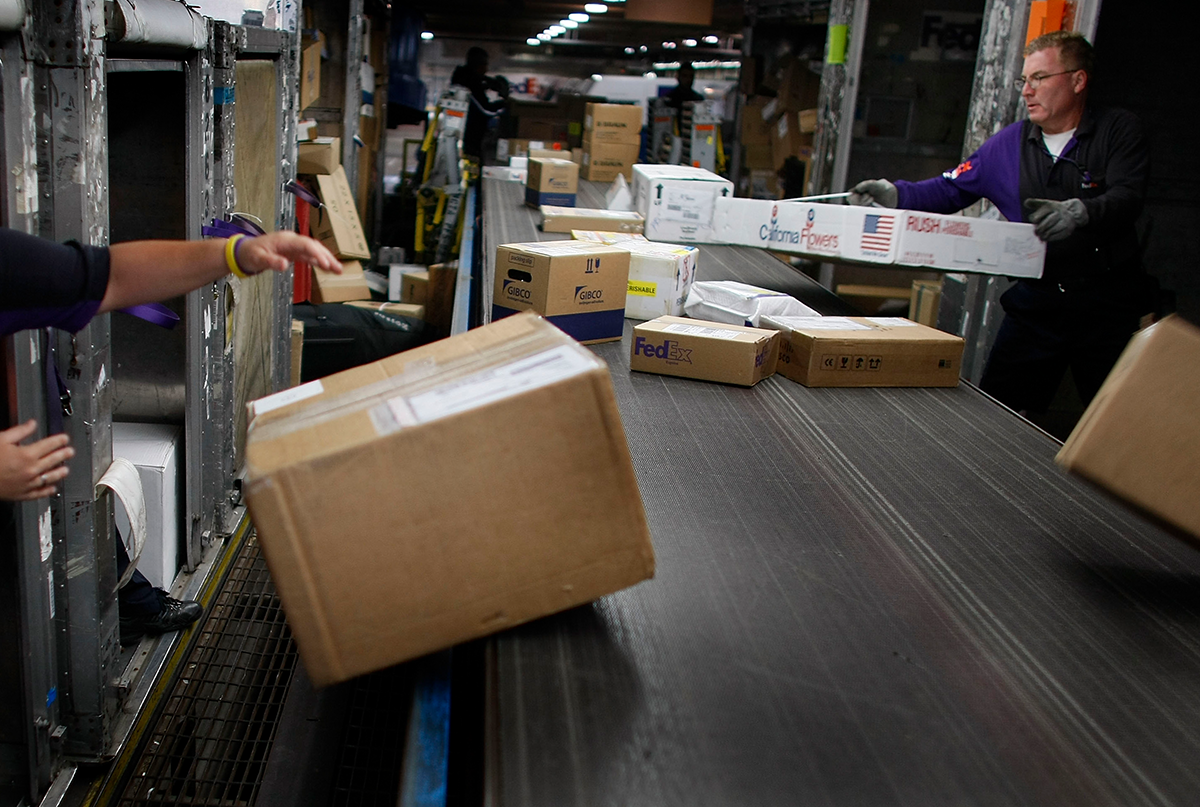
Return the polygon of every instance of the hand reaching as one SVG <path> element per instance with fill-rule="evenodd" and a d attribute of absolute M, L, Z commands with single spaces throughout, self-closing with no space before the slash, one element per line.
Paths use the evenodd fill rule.
<path fill-rule="evenodd" d="M 898 203 L 898 191 L 895 185 L 886 179 L 860 181 L 851 190 L 847 200 L 850 205 L 869 206 L 874 203 L 887 208 L 895 208 Z"/>
<path fill-rule="evenodd" d="M 1065 239 L 1072 235 L 1078 227 L 1085 226 L 1089 219 L 1088 212 L 1080 199 L 1071 199 L 1060 201 L 1038 198 L 1030 198 L 1025 201 L 1024 206 L 1029 213 L 1028 221 L 1035 225 L 1035 235 L 1046 243 Z"/>
<path fill-rule="evenodd" d="M 237 261 L 242 270 L 249 274 L 256 274 L 265 270 L 285 271 L 291 262 L 304 262 L 324 271 L 341 274 L 342 266 L 333 253 L 318 241 L 289 231 L 277 231 L 265 235 L 242 239 L 237 246 Z"/>
<path fill-rule="evenodd" d="M 0 432 L 0 500 L 23 501 L 47 497 L 54 494 L 56 484 L 68 475 L 68 468 L 62 463 L 74 456 L 74 450 L 68 445 L 69 439 L 65 434 L 53 435 L 26 446 L 19 445 L 36 431 L 37 421 L 31 420 L 25 423 Z"/>

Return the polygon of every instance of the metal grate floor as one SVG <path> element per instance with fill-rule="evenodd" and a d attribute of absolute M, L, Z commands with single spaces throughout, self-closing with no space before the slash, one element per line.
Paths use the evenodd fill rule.
<path fill-rule="evenodd" d="M 341 752 L 330 801 L 336 807 L 392 807 L 397 804 L 407 725 L 407 716 L 412 696 L 411 672 L 408 665 L 399 665 L 354 680 Z"/>
<path fill-rule="evenodd" d="M 149 805 L 254 805 L 280 714 L 297 661 L 296 649 L 255 535 L 250 536 L 234 563 L 157 724 L 118 804 L 122 807 Z"/>

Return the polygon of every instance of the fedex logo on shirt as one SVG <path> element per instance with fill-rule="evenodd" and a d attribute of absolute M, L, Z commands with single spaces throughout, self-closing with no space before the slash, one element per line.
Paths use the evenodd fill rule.
<path fill-rule="evenodd" d="M 974 166 L 970 160 L 967 160 L 962 163 L 952 170 L 943 173 L 943 177 L 949 180 L 956 180 L 959 176 L 972 170 Z"/>

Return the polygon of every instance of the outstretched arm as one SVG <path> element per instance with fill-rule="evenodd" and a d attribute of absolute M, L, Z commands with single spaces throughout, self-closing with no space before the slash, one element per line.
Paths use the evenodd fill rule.
<path fill-rule="evenodd" d="M 204 241 L 138 241 L 115 244 L 110 247 L 110 269 L 108 286 L 100 308 L 101 313 L 144 303 L 163 300 L 186 293 L 228 274 L 225 239 Z M 341 264 L 328 249 L 313 239 L 285 230 L 261 236 L 243 238 L 237 245 L 237 264 L 248 275 L 268 270 L 285 271 L 291 262 L 302 261 L 325 271 L 341 274 Z"/>

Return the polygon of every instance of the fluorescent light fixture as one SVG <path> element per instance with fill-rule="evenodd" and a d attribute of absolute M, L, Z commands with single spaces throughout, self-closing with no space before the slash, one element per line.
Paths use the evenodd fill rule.
<path fill-rule="evenodd" d="M 600 74 L 591 74 L 591 78 L 594 82 L 598 82 L 602 81 L 604 77 Z"/>
<path fill-rule="evenodd" d="M 429 41 L 434 39 L 434 34 L 430 31 L 423 31 L 420 35 L 421 39 L 425 41 Z"/>
<path fill-rule="evenodd" d="M 697 40 L 691 38 L 682 40 L 684 47 L 696 47 L 698 43 Z"/>
<path fill-rule="evenodd" d="M 719 38 L 715 35 L 708 35 L 703 38 L 703 41 L 707 44 L 719 44 Z"/>
<path fill-rule="evenodd" d="M 540 46 L 541 40 L 535 37 L 531 37 L 526 40 L 527 45 L 534 46 Z"/>
<path fill-rule="evenodd" d="M 581 12 L 576 12 L 568 15 L 568 19 L 569 19 L 578 23 L 587 23 L 590 19 L 588 14 Z"/>
<path fill-rule="evenodd" d="M 584 7 L 584 11 L 594 14 L 602 14 L 607 12 L 607 6 L 602 3 L 587 3 Z"/>
<path fill-rule="evenodd" d="M 625 47 L 624 50 L 625 54 L 629 55 L 633 55 L 636 51 L 635 48 L 631 47 Z"/>
<path fill-rule="evenodd" d="M 547 30 L 550 34 L 555 36 L 560 35 L 566 32 L 566 28 L 560 25 L 552 25 L 547 28 Z"/>
<path fill-rule="evenodd" d="M 650 71 L 643 74 L 644 78 L 655 79 L 657 78 L 657 73 Z"/>
<path fill-rule="evenodd" d="M 678 45 L 674 42 L 670 41 L 664 41 L 661 46 L 666 49 L 676 49 Z"/>
<path fill-rule="evenodd" d="M 559 21 L 559 25 L 560 25 L 567 29 L 574 29 L 578 28 L 579 23 L 575 21 L 568 19 L 563 19 Z"/>
<path fill-rule="evenodd" d="M 550 35 L 544 31 L 537 34 L 536 38 L 541 41 L 548 41 L 552 39 Z"/>

